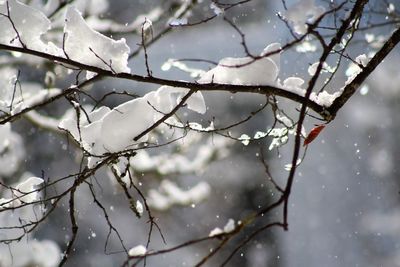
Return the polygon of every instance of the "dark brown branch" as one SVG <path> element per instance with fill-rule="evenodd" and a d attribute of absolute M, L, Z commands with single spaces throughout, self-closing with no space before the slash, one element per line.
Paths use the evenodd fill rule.
<path fill-rule="evenodd" d="M 340 96 L 336 98 L 331 106 L 326 110 L 329 112 L 333 119 L 341 108 L 350 98 L 356 91 L 366 79 L 384 59 L 395 47 L 400 41 L 400 28 L 398 28 L 386 42 L 383 46 L 375 55 L 363 69 L 349 84 L 344 87 L 343 92 Z"/>
<path fill-rule="evenodd" d="M 63 257 L 61 261 L 58 266 L 60 267 L 64 265 L 69 257 L 72 250 L 73 245 L 76 239 L 78 231 L 78 227 L 75 216 L 75 207 L 74 200 L 76 188 L 75 183 L 70 193 L 69 207 L 69 211 L 71 224 L 71 228 L 72 236 L 63 255 Z"/>
<path fill-rule="evenodd" d="M 78 68 L 97 73 L 102 76 L 125 79 L 140 82 L 171 86 L 174 87 L 180 87 L 198 91 L 224 91 L 234 93 L 253 93 L 267 95 L 274 95 L 286 98 L 299 103 L 304 103 L 304 97 L 292 92 L 277 87 L 272 85 L 241 85 L 219 84 L 212 83 L 208 84 L 199 84 L 194 82 L 178 81 L 159 78 L 126 73 L 113 73 L 112 71 L 93 66 L 88 65 L 69 59 L 52 55 L 29 49 L 0 44 L 0 50 L 14 51 L 32 55 L 47 59 L 56 63 L 62 63 L 73 66 Z M 307 106 L 322 116 L 324 108 L 316 103 L 308 100 Z"/>
<path fill-rule="evenodd" d="M 341 42 L 342 39 L 352 21 L 361 16 L 364 6 L 369 0 L 357 0 L 352 9 L 347 19 L 344 20 L 341 26 L 338 30 L 336 34 L 331 40 L 328 46 L 324 49 L 320 58 L 318 66 L 315 73 L 309 82 L 308 85 L 305 96 L 305 100 L 302 104 L 297 125 L 296 132 L 294 149 L 292 159 L 292 166 L 289 173 L 284 191 L 283 197 L 284 201 L 283 214 L 283 218 L 285 229 L 287 231 L 288 219 L 288 208 L 289 198 L 291 191 L 297 166 L 297 159 L 298 161 L 301 145 L 301 132 L 307 109 L 307 103 L 310 101 L 309 98 L 314 88 L 318 78 L 321 72 L 323 67 L 323 63 L 325 62 L 335 45 Z"/>

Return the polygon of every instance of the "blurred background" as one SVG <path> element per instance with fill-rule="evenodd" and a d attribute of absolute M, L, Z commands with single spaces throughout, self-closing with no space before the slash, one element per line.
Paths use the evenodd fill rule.
<path fill-rule="evenodd" d="M 357 92 L 308 149 L 306 157 L 298 169 L 290 200 L 289 215 L 289 231 L 285 232 L 278 228 L 265 231 L 237 253 L 228 265 L 256 267 L 271 266 L 316 266 L 400 266 L 400 194 L 397 162 L 400 158 L 399 134 L 400 120 L 397 112 L 400 108 L 398 66 L 399 56 L 397 48 L 371 75 L 361 91 Z M 210 196 L 201 203 L 187 207 L 175 206 L 166 211 L 153 211 L 169 247 L 206 235 L 216 227 L 223 227 L 229 219 L 239 220 L 252 212 L 267 206 L 278 194 L 266 177 L 260 158 L 260 148 L 263 152 L 273 177 L 283 186 L 288 175 L 283 165 L 289 163 L 293 145 L 292 140 L 277 152 L 268 150 L 270 138 L 244 146 L 239 142 L 232 145 L 230 154 L 222 159 L 214 161 L 203 171 L 195 174 L 160 177 L 154 174 L 144 175 L 139 179 L 144 192 L 166 178 L 172 180 L 182 188 L 189 189 L 201 181 L 205 181 L 212 186 Z M 196 58 L 217 61 L 226 56 L 237 57 L 245 55 L 237 32 L 219 17 L 194 27 L 177 27 L 148 48 L 149 63 L 154 76 L 172 79 L 193 80 L 189 75 L 177 69 L 162 72 L 161 67 L 168 59 Z M 101 210 L 95 204 L 87 188 L 78 189 L 77 203 L 79 230 L 78 240 L 66 266 L 119 266 L 125 258 L 124 253 L 112 253 L 121 249 L 115 236 L 111 236 L 105 256 L 104 250 L 108 229 Z M 24 143 L 27 156 L 21 171 L 28 171 L 39 177 L 43 174 L 50 179 L 66 175 L 77 168 L 79 161 L 75 150 L 66 138 L 34 127 L 26 122 L 17 122 L 15 130 L 24 136 Z M 276 13 L 284 10 L 281 1 L 250 1 L 226 13 L 241 29 L 253 54 L 258 54 L 269 44 L 275 42 L 285 43 L 292 39 L 284 23 L 278 20 Z M 101 170 L 95 177 L 97 195 L 111 215 L 111 219 L 122 235 L 127 248 L 146 243 L 149 224 L 144 217 L 139 220 L 129 210 L 129 205 L 121 192 L 114 188 L 106 172 Z M 200 122 L 204 125 L 215 118 L 216 124 L 225 125 L 243 119 L 266 100 L 257 95 L 218 93 L 204 93 L 208 111 Z M 172 1 L 136 1 L 114 0 L 102 16 L 123 24 L 132 22 L 138 15 L 148 12 L 157 6 L 171 6 Z M 193 266 L 216 245 L 211 242 L 189 247 L 148 259 L 147 266 Z M 294 48 L 282 54 L 279 78 L 283 80 L 293 74 L 306 80 L 310 77 L 306 69 L 318 59 L 318 53 L 300 53 Z M 66 203 L 63 208 L 56 211 L 34 236 L 53 240 L 63 249 L 70 236 L 70 228 Z M 141 95 L 158 87 L 147 84 L 108 79 L 95 84 L 91 91 L 96 97 L 112 90 L 124 90 Z M 231 132 L 238 136 L 243 133 L 252 135 L 259 130 L 265 130 L 272 124 L 272 112 L 267 109 Z M 213 14 L 209 1 L 203 1 L 194 11 L 188 22 L 195 21 Z M 217 266 L 241 240 L 237 237 L 220 253 L 205 266 Z M 361 34 L 356 45 L 349 47 L 353 57 L 372 51 Z M 143 53 L 129 61 L 133 73 L 145 74 Z M 343 70 L 326 90 L 334 92 L 343 86 L 347 76 Z M 265 223 L 281 216 L 281 210 L 277 209 L 269 218 L 256 221 L 248 231 L 254 230 Z M 280 103 L 295 120 L 298 105 L 281 99 Z M 165 247 L 159 235 L 155 230 L 150 248 L 157 250 Z M 126 36 L 128 44 L 134 51 L 140 41 L 140 35 Z M 128 99 L 121 97 L 110 97 L 103 104 L 112 107 Z M 24 79 L 34 81 L 42 71 L 24 72 Z M 308 133 L 319 121 L 308 117 L 305 126 Z M 213 66 L 203 63 L 190 63 L 190 66 L 206 70 Z M 48 108 L 55 114 L 64 109 L 62 104 Z M 370 33 L 382 34 L 391 30 L 378 28 Z M 60 87 L 70 85 L 67 81 L 58 81 Z M 393 1 L 394 6 L 400 8 L 400 2 Z M 296 1 L 286 1 L 288 7 Z M 154 35 L 160 29 L 154 26 Z M 345 61 L 343 69 L 351 63 Z"/>

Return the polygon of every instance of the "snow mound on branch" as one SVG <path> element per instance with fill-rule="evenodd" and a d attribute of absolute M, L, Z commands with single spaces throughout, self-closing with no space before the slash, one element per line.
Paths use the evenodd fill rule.
<path fill-rule="evenodd" d="M 284 14 L 284 16 L 290 23 L 293 27 L 294 31 L 299 34 L 305 34 L 307 31 L 307 22 L 311 22 L 319 17 L 324 12 L 324 8 L 320 6 L 315 6 L 315 0 L 301 0 L 296 3 L 290 7 L 288 9 Z"/>
<path fill-rule="evenodd" d="M 360 67 L 366 67 L 370 59 L 366 54 L 361 54 L 355 58 L 354 62 L 351 62 L 348 67 L 346 71 L 346 75 L 348 78 L 345 83 L 345 85 L 346 85 L 352 82 L 357 75 L 362 72 L 362 68 Z"/>
<path fill-rule="evenodd" d="M 40 200 L 41 194 L 38 189 L 44 181 L 42 178 L 34 177 L 30 177 L 16 185 L 15 188 L 11 187 L 10 188 L 12 198 L 0 198 L 0 210 L 4 208 L 13 207 L 17 207 L 23 204 L 35 202 Z"/>
<path fill-rule="evenodd" d="M 132 257 L 138 256 L 142 256 L 146 254 L 147 251 L 146 247 L 142 245 L 137 245 L 139 246 L 136 246 L 132 248 L 128 251 L 128 255 Z"/>
<path fill-rule="evenodd" d="M 127 148 L 133 143 L 133 139 L 150 127 L 158 120 L 168 113 L 179 103 L 181 99 L 186 93 L 188 89 L 163 86 L 156 91 L 151 92 L 142 97 L 124 103 L 116 107 L 104 117 L 101 129 L 100 138 L 100 142 L 107 151 L 116 152 Z M 188 108 L 199 113 L 205 113 L 206 109 L 203 97 L 201 93 L 197 92 L 190 97 L 186 102 Z M 136 142 L 142 142 L 147 141 L 148 135 L 145 135 Z"/>
<path fill-rule="evenodd" d="M 51 43 L 46 43 L 42 41 L 41 36 L 51 28 L 51 22 L 43 13 L 16 0 L 9 0 L 7 1 L 0 1 L 0 13 L 4 14 L 0 16 L 0 43 L 20 47 L 24 46 L 20 43 L 22 42 L 29 49 L 35 50 L 56 55 L 60 55 L 61 50 Z M 10 18 L 6 17 L 9 11 Z M 6 8 L 8 3 L 8 9 Z"/>
<path fill-rule="evenodd" d="M 209 237 L 213 237 L 222 234 L 227 234 L 233 232 L 235 229 L 235 222 L 234 220 L 230 218 L 226 224 L 223 229 L 222 229 L 218 227 L 214 228 L 209 234 Z"/>
<path fill-rule="evenodd" d="M 64 50 L 68 57 L 73 60 L 85 64 L 97 67 L 117 73 L 126 72 L 130 73 L 130 68 L 127 66 L 128 62 L 128 58 L 130 50 L 124 38 L 116 41 L 91 29 L 87 24 L 78 10 L 74 6 L 67 9 L 66 18 L 66 23 L 64 28 L 65 38 L 65 43 Z"/>
<path fill-rule="evenodd" d="M 342 94 L 342 90 L 337 91 L 331 94 L 326 91 L 323 91 L 318 93 L 312 92 L 309 98 L 312 101 L 322 106 L 327 107 L 331 106 L 334 100 Z M 304 97 L 306 93 L 306 90 L 301 87 L 304 83 L 304 80 L 298 77 L 290 77 L 286 79 L 285 79 L 283 83 L 283 85 L 280 85 L 282 88 L 290 92 L 292 92 Z"/>
<path fill-rule="evenodd" d="M 201 76 L 198 82 L 203 84 L 208 83 L 233 84 L 234 85 L 274 85 L 278 76 L 280 65 L 280 53 L 277 53 L 270 56 L 255 60 L 251 57 L 235 58 L 229 57 L 221 59 L 218 65 Z M 278 43 L 274 43 L 267 46 L 260 55 L 261 56 L 267 55 L 269 52 L 278 51 L 282 46 Z"/>
<path fill-rule="evenodd" d="M 99 156 L 106 152 L 116 152 L 135 147 L 138 143 L 147 141 L 148 137 L 147 134 L 137 140 L 133 140 L 166 114 L 172 111 L 181 100 L 188 90 L 184 88 L 177 88 L 166 86 L 162 86 L 157 91 L 153 91 L 141 97 L 126 102 L 112 109 L 104 107 L 88 113 L 87 116 L 82 112 L 70 110 L 60 122 L 59 127 L 67 131 L 88 151 Z M 206 107 L 201 92 L 196 92 L 190 98 L 186 100 L 186 107 L 199 113 L 206 113 Z M 96 158 L 92 157 L 89 161 L 89 166 L 93 166 Z"/>

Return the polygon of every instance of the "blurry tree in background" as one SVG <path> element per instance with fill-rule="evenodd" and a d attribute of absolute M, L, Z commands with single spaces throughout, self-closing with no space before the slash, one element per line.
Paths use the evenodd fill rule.
<path fill-rule="evenodd" d="M 306 0 L 284 1 L 205 1 L 187 0 L 165 1 L 98 1 L 64 0 L 34 1 L 0 0 L 0 168 L 1 188 L 0 211 L 0 266 L 60 266 L 64 265 L 121 266 L 279 266 L 286 253 L 277 240 L 276 231 L 289 230 L 291 208 L 299 203 L 291 203 L 291 194 L 296 191 L 296 171 L 318 147 L 318 136 L 333 130 L 331 126 L 349 100 L 368 94 L 375 82 L 379 85 L 381 80 L 366 81 L 400 41 L 398 2 L 393 1 L 341 0 L 328 1 Z M 393 168 L 385 159 L 384 151 L 377 151 L 374 163 L 378 172 Z M 370 229 L 380 229 L 380 217 L 371 215 L 363 227 Z M 382 80 L 393 78 L 381 70 Z M 393 85 L 393 95 L 397 95 L 397 85 Z M 384 217 L 391 222 L 398 217 Z M 299 172 L 301 179 L 308 180 Z"/>

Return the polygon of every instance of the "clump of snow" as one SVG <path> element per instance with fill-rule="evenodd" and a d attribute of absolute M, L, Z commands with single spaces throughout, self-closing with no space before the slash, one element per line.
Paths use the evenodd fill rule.
<path fill-rule="evenodd" d="M 278 148 L 287 143 L 289 139 L 288 134 L 289 134 L 289 130 L 286 128 L 274 128 L 269 131 L 269 136 L 272 136 L 273 138 L 270 144 L 269 149 L 269 150 L 273 150 L 274 148 Z"/>
<path fill-rule="evenodd" d="M 395 12 L 395 7 L 393 3 L 390 3 L 387 8 L 388 13 L 391 14 Z"/>
<path fill-rule="evenodd" d="M 104 117 L 100 131 L 100 136 L 99 140 L 103 147 L 108 151 L 116 152 L 124 149 L 133 143 L 133 139 L 152 125 L 156 121 L 171 111 L 185 94 L 187 90 L 183 88 L 177 88 L 166 86 L 162 86 L 156 91 L 151 92 L 140 98 L 137 98 L 119 105 L 112 110 Z M 206 110 L 204 99 L 201 92 L 195 92 L 186 102 L 188 108 L 199 113 L 204 113 Z M 148 140 L 148 134 L 136 141 L 141 142 Z"/>
<path fill-rule="evenodd" d="M 286 171 L 290 171 L 291 170 L 293 165 L 290 163 L 289 164 L 285 164 L 284 168 Z M 302 159 L 300 158 L 298 159 L 297 159 L 296 163 L 296 167 L 300 165 L 302 161 Z"/>
<path fill-rule="evenodd" d="M 210 231 L 209 236 L 210 237 L 211 237 L 222 234 L 223 233 L 224 233 L 222 229 L 218 227 L 214 228 L 214 229 Z"/>
<path fill-rule="evenodd" d="M 64 32 L 65 33 L 64 48 L 66 54 L 70 59 L 89 65 L 94 66 L 117 73 L 124 72 L 130 72 L 130 68 L 128 66 L 128 58 L 130 50 L 124 38 L 116 41 L 91 29 L 87 24 L 78 10 L 74 7 L 69 7 L 66 13 Z"/>
<path fill-rule="evenodd" d="M 212 121 L 209 126 L 205 127 L 204 127 L 200 124 L 196 122 L 189 122 L 188 124 L 189 128 L 197 131 L 207 132 L 215 130 L 214 124 Z"/>
<path fill-rule="evenodd" d="M 169 25 L 172 26 L 177 26 L 186 25 L 188 22 L 187 18 L 177 18 L 170 20 Z"/>
<path fill-rule="evenodd" d="M 308 41 L 303 41 L 302 43 L 296 46 L 296 52 L 303 53 L 311 52 L 315 52 L 317 50 L 317 46 L 314 44 Z"/>
<path fill-rule="evenodd" d="M 148 194 L 147 199 L 148 205 L 154 209 L 159 210 L 166 210 L 175 205 L 181 205 L 185 206 L 187 205 L 200 203 L 202 201 L 207 198 L 210 193 L 211 189 L 208 183 L 204 182 L 200 182 L 189 190 L 185 191 L 180 188 L 174 183 L 168 180 L 163 180 L 160 185 L 159 190 L 151 189 Z"/>
<path fill-rule="evenodd" d="M 340 90 L 336 92 L 332 94 L 331 94 L 326 91 L 323 91 L 317 94 L 313 93 L 311 94 L 310 99 L 318 104 L 322 106 L 327 107 L 331 106 L 334 100 L 341 95 L 342 91 Z"/>
<path fill-rule="evenodd" d="M 136 246 L 132 248 L 128 251 L 128 254 L 130 257 L 141 256 L 145 255 L 147 251 L 147 248 L 146 247 L 142 245 L 137 245 L 139 246 Z"/>
<path fill-rule="evenodd" d="M 365 34 L 365 38 L 367 42 L 368 43 L 372 43 L 375 39 L 375 35 L 372 33 L 367 33 Z"/>
<path fill-rule="evenodd" d="M 92 150 L 95 143 L 99 137 L 101 126 L 102 120 L 104 117 L 111 110 L 107 107 L 103 106 L 91 112 L 84 113 L 83 111 L 78 112 L 74 109 L 71 109 L 66 112 L 60 122 L 59 128 L 68 131 L 76 141 L 78 141 L 85 150 L 90 151 Z"/>
<path fill-rule="evenodd" d="M 349 66 L 346 71 L 346 76 L 348 76 L 348 78 L 345 83 L 346 85 L 350 83 L 354 80 L 354 79 L 362 70 L 363 69 L 359 66 L 365 67 L 368 63 L 369 61 L 369 57 L 365 54 L 360 54 L 362 55 L 357 56 L 355 60 L 355 63 L 351 62 L 349 65 Z"/>
<path fill-rule="evenodd" d="M 217 16 L 218 16 L 224 13 L 224 10 L 220 7 L 214 2 L 213 1 L 210 5 L 210 7 Z"/>
<path fill-rule="evenodd" d="M 25 180 L 14 187 L 10 187 L 10 194 L 11 198 L 0 198 L 0 208 L 17 207 L 22 204 L 35 202 L 39 200 L 41 196 L 41 192 L 38 192 L 38 188 L 44 181 L 43 179 L 36 177 L 30 177 Z"/>
<path fill-rule="evenodd" d="M 230 233 L 235 230 L 235 222 L 234 220 L 230 218 L 224 227 L 223 230 L 218 227 L 215 228 L 209 233 L 209 237 L 212 237 L 217 235 Z"/>
<path fill-rule="evenodd" d="M 96 155 L 100 155 L 106 152 L 117 152 L 134 146 L 141 142 L 145 142 L 148 138 L 148 133 L 135 142 L 134 138 L 150 127 L 159 119 L 169 112 L 180 102 L 182 97 L 187 93 L 187 89 L 162 86 L 157 91 L 153 91 L 142 97 L 128 101 L 116 107 L 111 110 L 105 106 L 91 112 L 87 112 L 88 120 L 82 111 L 78 119 L 76 110 L 70 110 L 60 122 L 59 127 L 67 131 L 88 151 Z M 195 92 L 186 102 L 186 107 L 192 110 L 203 114 L 206 110 L 203 96 L 200 92 Z M 96 160 L 94 156 L 89 159 L 89 165 L 92 167 Z M 79 119 L 79 128 L 77 127 Z"/>
<path fill-rule="evenodd" d="M 292 120 L 293 119 L 291 119 L 282 113 L 277 113 L 275 117 L 278 121 L 286 127 L 289 128 L 293 128 L 294 124 Z"/>
<path fill-rule="evenodd" d="M 51 28 L 51 22 L 42 12 L 15 0 L 9 0 L 0 2 L 0 13 L 5 15 L 8 13 L 7 4 L 8 2 L 9 11 L 12 22 L 5 16 L 0 16 L 0 32 L 2 33 L 0 36 L 0 43 L 21 47 L 24 45 L 30 49 L 48 53 L 58 55 L 61 53 L 60 49 L 56 48 L 54 44 L 50 43 L 44 43 L 40 37 Z M 17 31 L 19 37 L 17 39 Z"/>
<path fill-rule="evenodd" d="M 307 31 L 307 22 L 309 23 L 317 18 L 324 12 L 324 8 L 320 6 L 315 6 L 315 0 L 299 0 L 298 2 L 288 8 L 286 12 L 284 12 L 284 16 L 289 22 L 293 27 L 294 31 L 299 34 L 305 34 Z"/>
<path fill-rule="evenodd" d="M 154 124 L 158 120 L 168 113 L 180 102 L 182 98 L 188 91 L 183 88 L 177 88 L 166 86 L 162 86 L 157 90 L 149 93 L 142 97 L 128 101 L 110 110 L 109 108 L 103 107 L 88 113 L 89 122 L 83 112 L 78 118 L 77 113 L 72 110 L 68 112 L 60 122 L 59 127 L 69 132 L 85 149 L 94 154 L 99 156 L 106 152 L 117 152 L 134 146 L 141 142 L 145 142 L 149 138 L 147 134 L 135 141 L 135 138 Z M 186 107 L 199 113 L 205 113 L 206 107 L 201 92 L 195 92 L 186 102 Z M 94 156 L 89 159 L 89 166 L 93 166 L 97 160 Z M 78 128 L 78 119 L 80 127 Z"/>
<path fill-rule="evenodd" d="M 236 58 L 229 57 L 220 60 L 218 66 L 210 70 L 203 75 L 201 77 L 198 81 L 200 83 L 218 83 L 223 84 L 246 85 L 272 85 L 276 84 L 280 66 L 280 55 L 279 51 L 282 46 L 278 43 L 274 43 L 267 46 L 260 55 L 261 56 L 267 55 L 269 52 L 277 51 L 277 53 L 270 56 L 255 60 L 250 57 Z"/>
<path fill-rule="evenodd" d="M 281 113 L 277 113 L 276 115 L 276 119 L 279 123 L 283 125 L 285 127 L 280 128 L 276 127 L 268 130 L 266 133 L 261 132 L 259 133 L 255 133 L 262 137 L 267 136 L 271 137 L 273 138 L 270 144 L 269 149 L 270 150 L 281 147 L 282 146 L 288 142 L 289 138 L 289 134 L 296 135 L 296 126 L 293 121 L 293 120 L 286 116 L 285 114 Z M 304 127 L 302 127 L 301 131 L 301 135 L 305 137 L 306 133 Z"/>
<path fill-rule="evenodd" d="M 226 233 L 228 233 L 232 232 L 235 228 L 235 221 L 233 219 L 229 219 L 227 223 L 224 227 L 223 231 Z"/>
<path fill-rule="evenodd" d="M 139 215 L 141 216 L 143 214 L 144 210 L 142 203 L 138 200 L 136 202 L 135 208 Z"/>
<path fill-rule="evenodd" d="M 242 144 L 246 146 L 250 143 L 250 139 L 251 139 L 247 134 L 243 134 L 237 139 L 240 140 L 241 140 Z"/>
<path fill-rule="evenodd" d="M 13 194 L 17 197 L 20 202 L 25 203 L 30 203 L 36 201 L 40 199 L 40 194 L 37 190 L 38 186 L 42 184 L 45 181 L 41 178 L 35 177 L 31 177 L 29 178 L 23 182 L 17 185 L 16 189 Z"/>
<path fill-rule="evenodd" d="M 318 104 L 325 107 L 329 107 L 337 97 L 341 95 L 342 91 L 342 90 L 337 91 L 331 94 L 326 91 L 323 91 L 319 93 L 312 92 L 309 98 L 312 102 L 313 101 Z M 304 83 L 304 80 L 298 77 L 290 77 L 286 79 L 285 79 L 283 83 L 283 85 L 279 85 L 282 87 L 286 90 L 297 94 L 301 96 L 305 96 L 306 90 L 301 87 Z M 328 71 L 332 71 L 332 69 L 328 66 L 326 66 Z M 314 63 L 310 68 L 314 68 L 317 63 Z M 310 71 L 312 72 L 316 70 L 314 69 Z"/>

